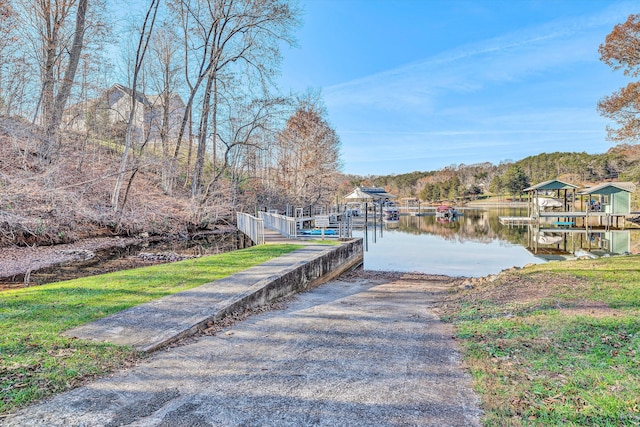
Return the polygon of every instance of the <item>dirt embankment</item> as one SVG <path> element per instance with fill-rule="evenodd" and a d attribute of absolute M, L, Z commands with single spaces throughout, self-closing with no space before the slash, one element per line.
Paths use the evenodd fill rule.
<path fill-rule="evenodd" d="M 28 276 L 36 270 L 68 262 L 83 261 L 98 251 L 121 248 L 145 240 L 184 240 L 205 235 L 229 232 L 232 207 L 224 203 L 194 204 L 187 189 L 178 181 L 169 196 L 160 186 L 161 162 L 155 147 L 148 145 L 144 154 L 132 154 L 120 199 L 124 203 L 116 213 L 110 201 L 121 159 L 121 147 L 113 142 L 92 140 L 85 135 L 70 133 L 62 135 L 58 151 L 51 162 L 44 162 L 38 155 L 38 147 L 42 139 L 41 129 L 21 119 L 0 116 L 0 278 Z"/>
<path fill-rule="evenodd" d="M 42 139 L 40 129 L 18 119 L 0 117 L 0 247 L 64 244 L 95 237 L 130 237 L 143 232 L 154 235 L 168 233 L 184 233 L 193 222 L 186 192 L 179 186 L 171 197 L 163 193 L 158 182 L 158 166 L 154 156 L 134 157 L 126 174 L 125 185 L 121 198 L 126 203 L 116 212 L 111 205 L 110 200 L 120 162 L 120 147 L 112 143 L 93 141 L 78 134 L 64 134 L 58 151 L 51 162 L 43 161 L 38 155 L 38 147 Z M 135 171 L 134 179 L 129 181 Z"/>

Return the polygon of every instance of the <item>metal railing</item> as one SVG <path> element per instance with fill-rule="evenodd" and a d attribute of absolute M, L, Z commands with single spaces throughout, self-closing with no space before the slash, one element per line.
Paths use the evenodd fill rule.
<path fill-rule="evenodd" d="M 264 222 L 261 218 L 257 218 L 249 214 L 245 213 L 237 212 L 237 228 L 245 234 L 257 245 L 265 243 L 264 230 Z"/>
<path fill-rule="evenodd" d="M 297 238 L 297 223 L 296 218 L 288 217 L 287 216 L 273 213 L 263 212 L 259 212 L 259 218 L 264 221 L 264 226 L 270 229 L 278 232 L 284 236 L 288 238 Z"/>

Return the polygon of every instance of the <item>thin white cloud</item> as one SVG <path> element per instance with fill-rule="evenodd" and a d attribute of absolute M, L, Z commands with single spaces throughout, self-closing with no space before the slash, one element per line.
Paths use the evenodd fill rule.
<path fill-rule="evenodd" d="M 448 51 L 419 62 L 325 88 L 323 94 L 333 122 L 342 138 L 346 172 L 366 174 L 438 169 L 437 162 L 449 164 L 445 159 L 454 159 L 458 162 L 498 161 L 505 158 L 517 158 L 545 151 L 553 151 L 606 149 L 605 122 L 596 112 L 595 103 L 602 93 L 584 94 L 594 88 L 592 68 L 600 67 L 597 48 L 614 24 L 622 21 L 635 6 L 629 2 L 611 6 L 599 14 L 555 21 Z M 377 170 L 364 170 L 376 165 Z"/>
<path fill-rule="evenodd" d="M 403 132 L 379 131 L 341 130 L 341 134 L 348 134 L 368 136 L 374 135 L 387 137 L 392 136 L 398 137 L 413 136 L 462 136 L 470 135 L 474 136 L 483 135 L 506 135 L 529 134 L 535 133 L 538 134 L 600 134 L 600 132 L 590 129 L 581 129 L 577 128 L 573 129 L 556 130 L 534 129 L 525 129 L 516 130 L 467 130 L 463 131 L 455 130 L 430 131 L 420 132 Z"/>
<path fill-rule="evenodd" d="M 446 92 L 466 93 L 478 91 L 492 84 L 521 80 L 529 75 L 593 58 L 593 52 L 585 47 L 585 38 L 589 35 L 576 35 L 576 37 L 565 39 L 555 39 L 556 43 L 550 43 L 553 39 L 543 39 L 549 44 L 540 44 L 541 39 L 537 39 L 539 43 L 519 44 L 519 50 L 512 45 L 509 47 L 480 50 L 443 61 L 437 58 L 343 84 L 326 88 L 324 92 L 328 106 L 363 104 L 388 110 L 390 105 L 402 105 L 413 106 L 422 104 L 432 108 L 435 101 L 435 96 Z"/>
<path fill-rule="evenodd" d="M 598 15 L 559 20 L 543 25 L 461 47 L 412 64 L 325 88 L 324 93 L 328 106 L 355 105 L 366 105 L 386 110 L 399 106 L 420 106 L 429 112 L 436 106 L 436 95 L 453 91 L 459 93 L 478 91 L 491 85 L 523 80 L 531 75 L 582 62 L 597 60 L 597 47 L 611 27 L 625 15 L 618 7 L 613 7 Z"/>

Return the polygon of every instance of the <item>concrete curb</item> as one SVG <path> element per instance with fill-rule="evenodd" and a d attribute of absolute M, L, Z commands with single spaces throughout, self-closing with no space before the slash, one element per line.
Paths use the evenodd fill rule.
<path fill-rule="evenodd" d="M 151 352 L 178 340 L 195 334 L 210 322 L 219 320 L 234 312 L 257 307 L 329 281 L 346 271 L 363 263 L 363 239 L 355 239 L 336 246 L 311 245 L 226 278 L 134 307 L 63 333 L 64 335 L 94 341 L 127 345 L 144 352 Z"/>

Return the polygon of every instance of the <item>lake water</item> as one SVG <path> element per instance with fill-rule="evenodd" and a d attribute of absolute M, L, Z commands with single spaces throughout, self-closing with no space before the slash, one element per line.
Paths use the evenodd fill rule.
<path fill-rule="evenodd" d="M 453 222 L 438 222 L 434 216 L 401 216 L 399 224 L 372 225 L 366 230 L 354 230 L 353 236 L 364 238 L 364 269 L 369 270 L 416 272 L 455 276 L 478 277 L 496 273 L 515 266 L 521 267 L 527 264 L 574 258 L 578 256 L 599 257 L 613 254 L 638 253 L 640 233 L 636 230 L 608 231 L 591 232 L 549 228 L 543 224 L 539 227 L 528 226 L 514 227 L 500 224 L 498 216 L 525 216 L 526 212 L 512 208 L 482 210 L 466 210 Z"/>

